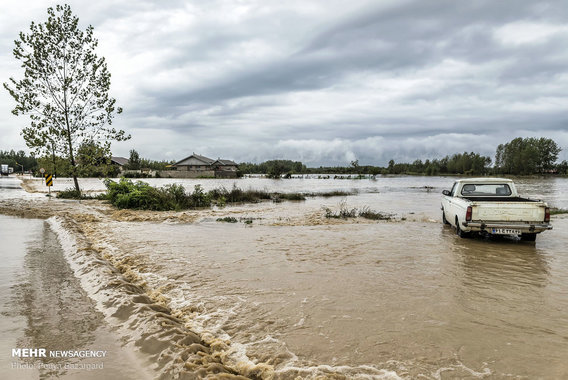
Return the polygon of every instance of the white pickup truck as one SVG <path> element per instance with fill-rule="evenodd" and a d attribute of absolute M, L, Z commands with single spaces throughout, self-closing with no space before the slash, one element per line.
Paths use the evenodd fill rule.
<path fill-rule="evenodd" d="M 458 235 L 462 237 L 467 237 L 472 233 L 476 233 L 496 235 L 516 235 L 526 241 L 535 241 L 537 234 L 553 228 L 550 224 L 550 209 L 544 201 L 520 198 L 512 180 L 497 178 L 475 178 L 457 180 L 451 190 L 444 190 L 442 200 L 442 218 L 444 223 L 454 226 Z"/>

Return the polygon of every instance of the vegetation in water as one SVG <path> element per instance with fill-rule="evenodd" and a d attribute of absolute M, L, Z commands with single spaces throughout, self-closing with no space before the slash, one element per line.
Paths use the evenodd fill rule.
<path fill-rule="evenodd" d="M 221 222 L 233 223 L 237 223 L 239 221 L 234 217 L 225 217 L 221 218 L 217 218 L 216 221 Z"/>
<path fill-rule="evenodd" d="M 183 185 L 171 184 L 160 188 L 156 188 L 142 181 L 133 182 L 125 178 L 121 178 L 118 182 L 108 179 L 104 181 L 107 189 L 106 199 L 117 208 L 142 209 L 161 211 L 168 210 L 178 210 L 207 207 L 214 205 L 223 206 L 227 203 L 255 203 L 266 200 L 280 201 L 285 200 L 305 200 L 305 196 L 299 193 L 282 193 L 259 190 L 243 190 L 235 186 L 230 190 L 219 188 L 205 192 L 200 185 L 196 185 L 191 193 L 187 192 Z"/>
<path fill-rule="evenodd" d="M 350 218 L 354 218 L 359 217 L 372 220 L 390 220 L 394 218 L 394 215 L 373 210 L 368 206 L 364 206 L 362 209 L 354 208 L 349 208 L 346 202 L 342 201 L 339 205 L 339 210 L 334 212 L 329 208 L 325 207 L 324 210 L 326 218 L 345 219 Z"/>

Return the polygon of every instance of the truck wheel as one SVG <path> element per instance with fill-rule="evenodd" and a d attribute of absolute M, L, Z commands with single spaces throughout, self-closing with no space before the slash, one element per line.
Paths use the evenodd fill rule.
<path fill-rule="evenodd" d="M 442 208 L 442 218 L 443 224 L 447 225 L 451 224 L 447 221 L 445 214 L 445 212 Z"/>
<path fill-rule="evenodd" d="M 457 216 L 455 221 L 456 223 L 456 231 L 457 235 L 461 238 L 467 238 L 471 235 L 470 234 L 469 232 L 464 232 L 460 227 L 459 222 L 457 218 Z"/>
<path fill-rule="evenodd" d="M 521 236 L 521 240 L 523 241 L 527 241 L 532 242 L 536 241 L 536 233 L 522 233 Z"/>

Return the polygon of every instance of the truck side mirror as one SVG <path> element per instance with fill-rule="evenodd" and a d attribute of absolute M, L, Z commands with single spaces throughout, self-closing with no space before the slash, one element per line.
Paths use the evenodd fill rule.
<path fill-rule="evenodd" d="M 449 190 L 443 190 L 442 194 L 446 196 L 450 196 L 451 194 Z"/>

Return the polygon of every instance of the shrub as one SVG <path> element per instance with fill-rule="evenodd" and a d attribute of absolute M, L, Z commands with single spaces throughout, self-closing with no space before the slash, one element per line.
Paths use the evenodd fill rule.
<path fill-rule="evenodd" d="M 61 191 L 57 192 L 56 198 L 69 199 L 91 199 L 106 200 L 108 196 L 104 193 L 95 195 L 87 195 L 77 191 L 75 188 L 68 188 L 68 189 Z"/>
<path fill-rule="evenodd" d="M 225 218 L 220 218 L 216 219 L 216 221 L 221 222 L 233 223 L 237 223 L 239 221 L 236 218 L 232 217 L 223 217 Z"/>
<path fill-rule="evenodd" d="M 357 216 L 357 210 L 356 208 L 348 209 L 347 205 L 345 201 L 340 202 L 340 210 L 337 212 L 332 212 L 331 209 L 327 208 L 324 209 L 326 213 L 325 212 L 325 217 L 328 218 L 340 218 L 344 219 L 349 218 L 353 218 Z"/>
<path fill-rule="evenodd" d="M 119 208 L 159 210 L 173 210 L 183 207 L 180 203 L 179 192 L 183 191 L 183 187 L 169 187 L 157 189 L 144 182 L 140 181 L 133 182 L 125 178 L 121 178 L 118 183 L 111 180 L 105 180 L 105 185 L 108 189 L 107 194 L 107 199 L 115 206 Z"/>
<path fill-rule="evenodd" d="M 390 220 L 393 216 L 392 214 L 388 214 L 375 211 L 371 209 L 367 206 L 366 206 L 361 210 L 359 212 L 359 217 L 362 217 L 367 219 L 376 220 Z"/>
<path fill-rule="evenodd" d="M 76 190 L 75 188 L 68 188 L 68 189 L 61 191 L 57 193 L 57 198 L 70 199 L 81 199 L 82 197 L 81 192 Z"/>
<path fill-rule="evenodd" d="M 194 191 L 191 195 L 191 207 L 206 207 L 211 205 L 211 197 L 209 193 L 204 193 L 203 189 L 202 188 L 200 184 L 194 186 Z"/>
<path fill-rule="evenodd" d="M 98 199 L 107 199 L 115 206 L 119 208 L 158 210 L 178 210 L 202 207 L 209 207 L 213 203 L 223 207 L 227 202 L 236 203 L 241 203 L 245 202 L 254 203 L 270 199 L 277 201 L 284 199 L 289 200 L 305 200 L 305 196 L 299 193 L 286 194 L 272 193 L 260 190 L 243 190 L 235 186 L 229 191 L 224 188 L 218 188 L 207 192 L 199 185 L 195 186 L 193 193 L 189 194 L 183 186 L 178 184 L 167 185 L 161 188 L 155 188 L 144 182 L 140 181 L 133 182 L 129 179 L 122 178 L 117 182 L 108 179 L 104 182 L 108 192 Z"/>
<path fill-rule="evenodd" d="M 391 220 L 395 215 L 375 211 L 366 206 L 359 210 L 356 208 L 348 208 L 346 202 L 344 201 L 339 204 L 340 208 L 339 211 L 335 212 L 328 208 L 324 208 L 326 218 L 331 218 L 344 219 L 351 218 L 360 217 L 373 220 Z"/>
<path fill-rule="evenodd" d="M 281 194 L 277 194 L 277 196 L 279 199 L 283 199 L 293 201 L 302 201 L 306 199 L 304 195 L 300 193 L 285 193 Z"/>
<path fill-rule="evenodd" d="M 317 196 L 326 197 L 347 196 L 354 195 L 357 193 L 354 191 L 349 192 L 349 191 L 348 191 L 335 190 L 331 191 L 316 193 L 309 193 L 305 195 L 316 197 Z"/>

